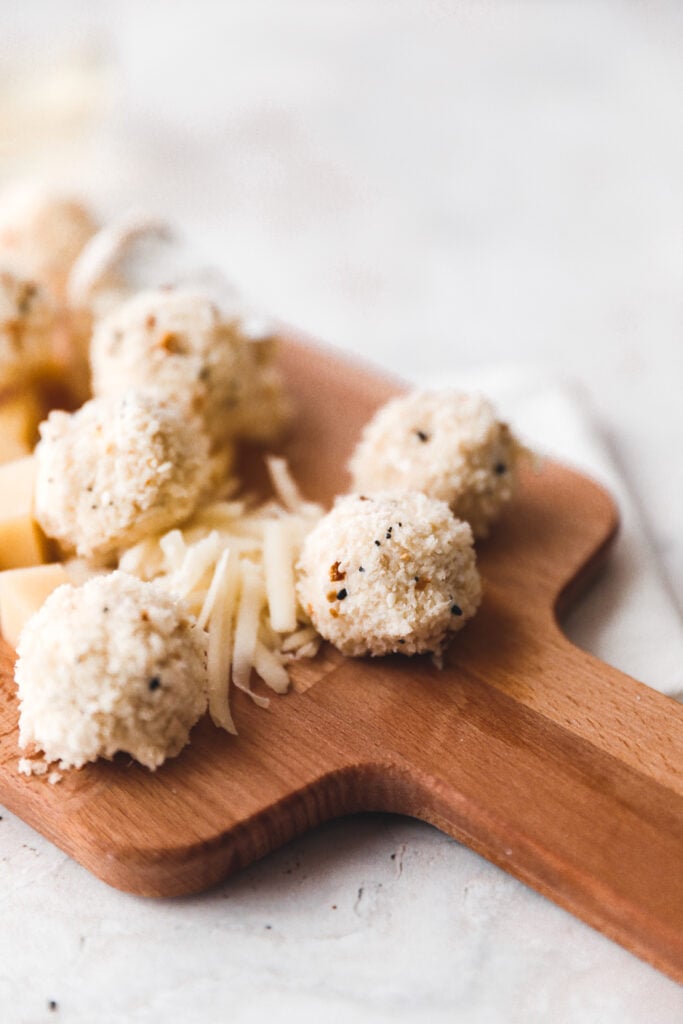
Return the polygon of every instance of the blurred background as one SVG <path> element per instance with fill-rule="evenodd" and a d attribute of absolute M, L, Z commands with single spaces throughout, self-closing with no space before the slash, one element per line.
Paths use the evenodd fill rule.
<path fill-rule="evenodd" d="M 499 362 L 548 366 L 578 381 L 586 391 L 635 493 L 647 497 L 649 528 L 666 559 L 671 585 L 683 607 L 683 557 L 674 542 L 683 513 L 683 477 L 677 468 L 683 433 L 679 394 L 683 380 L 683 74 L 683 8 L 679 2 L 452 0 L 174 0 L 117 0 L 104 6 L 80 0 L 25 0 L 2 8 L 0 19 L 0 174 L 4 180 L 29 177 L 85 194 L 105 216 L 140 207 L 171 217 L 187 238 L 268 310 L 312 334 L 411 378 Z M 670 466 L 649 454 L 670 450 Z"/>
<path fill-rule="evenodd" d="M 683 6 L 679 0 L 479 0 L 81 0 L 6 0 L 0 7 L 0 185 L 26 179 L 85 197 L 105 219 L 136 208 L 169 218 L 205 262 L 217 265 L 267 311 L 318 338 L 415 381 L 503 367 L 569 383 L 600 431 L 629 487 L 679 610 L 683 609 L 683 411 Z M 51 1018 L 55 993 L 63 1021 L 186 1020 L 236 1009 L 240 1020 L 356 1021 L 436 1020 L 498 1021 L 621 1022 L 680 1020 L 681 997 L 667 980 L 450 840 L 418 823 L 390 818 L 335 823 L 194 900 L 144 903 L 106 889 L 20 822 L 3 812 L 4 947 L 2 984 L 21 1020 Z M 653 632 L 639 636 L 637 608 L 631 642 L 646 662 Z M 616 558 L 616 592 L 630 590 Z"/>

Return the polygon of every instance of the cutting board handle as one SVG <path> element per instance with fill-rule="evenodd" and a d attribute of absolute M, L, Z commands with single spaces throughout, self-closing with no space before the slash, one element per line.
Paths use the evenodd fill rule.
<path fill-rule="evenodd" d="M 510 659 L 505 676 L 487 675 L 487 664 L 478 663 L 476 673 L 466 650 L 459 650 L 446 690 L 438 672 L 425 665 L 420 675 L 402 673 L 401 665 L 373 666 L 372 687 L 382 713 L 382 723 L 368 720 L 367 743 L 381 734 L 381 749 L 394 748 L 396 755 L 367 762 L 358 800 L 365 808 L 405 813 L 435 825 L 683 983 L 683 706 L 573 647 L 553 624 L 539 631 L 528 621 L 526 635 L 499 639 L 509 647 Z M 361 680 L 349 669 L 344 687 L 335 687 L 345 702 L 368 701 L 368 674 Z M 515 660 L 512 651 L 524 651 L 523 661 Z M 526 624 L 516 622 L 517 635 Z"/>

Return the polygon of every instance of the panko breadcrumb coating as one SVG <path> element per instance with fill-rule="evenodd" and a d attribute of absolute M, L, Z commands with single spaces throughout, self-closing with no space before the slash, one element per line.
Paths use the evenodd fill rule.
<path fill-rule="evenodd" d="M 59 541 L 65 549 L 87 558 L 106 558 L 120 548 L 129 546 L 147 534 L 170 528 L 191 516 L 210 483 L 213 467 L 209 457 L 209 441 L 200 424 L 146 393 L 130 392 L 124 396 L 91 400 L 74 414 L 54 410 L 40 426 L 40 438 L 35 455 L 37 463 L 35 501 L 35 516 L 47 535 Z"/>
<path fill-rule="evenodd" d="M 241 330 L 239 320 L 226 318 L 212 299 L 199 289 L 179 288 L 143 292 L 119 306 L 96 326 L 91 343 L 91 362 L 94 393 L 99 395 L 119 393 L 131 387 L 139 387 L 154 391 L 204 419 L 209 434 L 218 443 L 234 438 L 262 441 L 272 440 L 280 431 L 287 414 L 287 406 L 279 374 L 273 363 L 274 339 L 252 340 Z"/>
<path fill-rule="evenodd" d="M 514 438 L 507 425 L 499 421 L 492 403 L 480 395 L 445 389 L 440 392 L 417 391 L 392 400 L 380 409 L 366 426 L 349 464 L 353 489 L 358 491 L 417 490 L 448 503 L 455 516 L 470 523 L 475 537 L 486 537 L 491 524 L 515 492 L 520 460 L 526 456 L 526 449 Z"/>
<path fill-rule="evenodd" d="M 0 390 L 26 381 L 50 363 L 53 356 L 53 344 L 56 311 L 52 300 L 46 291 L 34 281 L 7 269 L 0 269 Z"/>
<path fill-rule="evenodd" d="M 15 674 L 20 704 L 20 747 L 33 746 L 43 752 L 46 762 L 59 761 L 61 768 L 77 768 L 100 757 L 110 758 L 122 750 L 152 770 L 177 753 L 188 743 L 190 730 L 205 710 L 207 702 L 205 632 L 198 628 L 184 606 L 158 587 L 118 571 L 95 577 L 79 588 L 66 583 L 55 590 L 26 625 L 20 636 Z"/>
<path fill-rule="evenodd" d="M 439 654 L 451 633 L 458 631 L 477 610 L 481 597 L 481 586 L 476 564 L 471 527 L 455 519 L 447 504 L 417 492 L 343 496 L 306 538 L 298 566 L 298 597 L 319 633 L 347 656 L 432 653 Z"/>
<path fill-rule="evenodd" d="M 96 230 L 96 223 L 88 210 L 80 203 L 69 198 L 53 195 L 32 187 L 22 186 L 8 189 L 0 197 L 0 259 L 40 282 L 61 300 L 65 297 L 67 280 L 71 267 L 86 243 Z"/>

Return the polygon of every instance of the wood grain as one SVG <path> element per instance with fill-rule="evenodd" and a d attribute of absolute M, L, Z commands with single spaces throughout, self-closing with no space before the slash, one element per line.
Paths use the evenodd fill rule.
<path fill-rule="evenodd" d="M 600 566 L 618 527 L 612 500 L 593 482 L 558 465 L 547 464 L 540 473 L 526 472 L 520 495 L 490 539 L 478 548 L 486 595 L 480 612 L 452 644 L 444 671 L 436 671 L 426 659 L 347 660 L 327 647 L 314 662 L 297 665 L 294 691 L 263 712 L 238 692 L 233 704 L 240 737 L 231 738 L 203 719 L 183 754 L 152 774 L 123 756 L 68 775 L 57 787 L 17 775 L 16 722 L 11 650 L 0 648 L 0 800 L 109 884 L 143 895 L 164 896 L 200 891 L 323 820 L 357 811 L 386 810 L 415 816 L 438 826 L 678 980 L 683 981 L 683 707 L 570 646 L 557 625 L 557 617 Z M 285 448 L 307 495 L 326 501 L 347 486 L 345 463 L 362 424 L 401 385 L 290 338 L 284 345 L 283 365 L 299 406 L 295 429 Z"/>

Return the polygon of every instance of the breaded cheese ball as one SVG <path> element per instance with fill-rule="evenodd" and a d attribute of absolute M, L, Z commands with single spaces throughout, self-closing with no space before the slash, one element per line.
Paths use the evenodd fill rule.
<path fill-rule="evenodd" d="M 519 465 L 527 450 L 514 438 L 506 424 L 500 422 L 491 403 L 484 396 L 452 390 L 436 391 L 417 391 L 392 400 L 380 409 L 364 429 L 349 464 L 354 491 L 369 492 L 389 489 L 418 490 L 448 503 L 455 516 L 469 522 L 476 538 L 486 537 L 491 524 L 515 492 Z"/>
<path fill-rule="evenodd" d="M 65 197 L 53 195 L 30 186 L 8 188 L 0 197 L 0 259 L 39 281 L 61 300 L 65 297 L 68 276 L 74 262 L 86 243 L 96 230 L 96 223 L 88 210 L 80 203 Z"/>
<path fill-rule="evenodd" d="M 384 493 L 372 495 L 350 495 L 340 498 L 306 538 L 298 565 L 297 595 L 317 631 L 347 656 L 402 654 L 410 655 L 429 652 L 439 655 L 450 636 L 475 614 L 481 600 L 481 584 L 477 569 L 471 528 L 454 518 L 447 504 L 417 492 Z"/>
<path fill-rule="evenodd" d="M 203 418 L 210 436 L 219 444 L 232 437 L 260 441 L 272 440 L 280 431 L 288 412 L 279 373 L 273 363 L 274 339 L 252 340 L 241 330 L 239 320 L 226 318 L 209 295 L 196 288 L 152 290 L 138 294 L 115 309 L 96 326 L 91 343 L 91 363 L 94 394 L 111 395 L 133 387 L 149 389 Z"/>
<path fill-rule="evenodd" d="M 53 340 L 55 331 L 56 311 L 52 300 L 45 290 L 35 282 L 8 269 L 0 269 L 0 390 L 24 382 L 50 364 L 53 358 Z"/>
<path fill-rule="evenodd" d="M 43 752 L 46 762 L 59 761 L 61 768 L 78 768 L 100 757 L 111 759 L 118 751 L 124 751 L 152 770 L 175 755 L 188 743 L 190 730 L 207 708 L 206 633 L 198 627 L 183 605 L 157 586 L 119 571 L 93 578 L 80 587 L 65 584 L 56 589 L 26 625 L 19 639 L 15 674 L 20 705 L 20 747 L 34 746 Z"/>
<path fill-rule="evenodd" d="M 47 535 L 82 557 L 102 559 L 154 532 L 168 529 L 190 517 L 208 487 L 213 466 L 209 458 L 209 441 L 200 424 L 146 393 L 130 392 L 122 397 L 93 399 L 73 414 L 54 410 L 40 426 L 40 440 L 36 449 L 35 517 Z"/>

